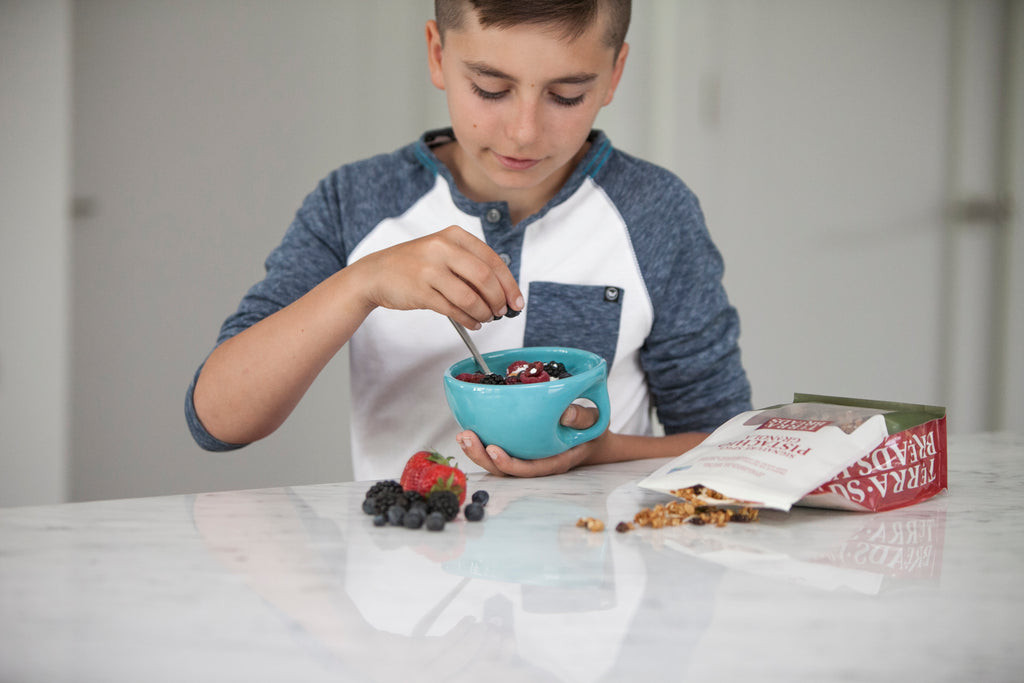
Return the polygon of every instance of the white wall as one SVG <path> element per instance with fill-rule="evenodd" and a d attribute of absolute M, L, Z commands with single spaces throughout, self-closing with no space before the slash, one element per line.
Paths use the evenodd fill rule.
<path fill-rule="evenodd" d="M 966 186 L 983 197 L 992 190 L 991 163 L 992 104 L 977 93 L 994 90 L 1001 18 L 995 0 L 938 3 L 928 0 L 643 0 L 635 3 L 628 71 L 615 103 L 598 118 L 618 146 L 675 169 L 697 192 L 727 263 L 726 283 L 743 319 L 743 350 L 758 405 L 788 400 L 795 390 L 949 404 L 952 431 L 1020 427 L 1022 366 L 1017 356 L 1021 333 L 1021 239 L 1011 240 L 1006 352 L 993 366 L 1005 368 L 1010 405 L 992 421 L 977 399 L 991 393 L 992 312 L 981 305 L 994 291 L 985 269 L 997 253 L 992 229 L 966 230 L 977 245 L 972 251 L 946 251 L 964 228 L 946 221 L 948 203 Z M 86 499 L 348 479 L 346 359 L 336 359 L 283 429 L 264 442 L 231 454 L 207 455 L 193 445 L 183 423 L 182 402 L 189 377 L 214 340 L 218 326 L 253 280 L 303 197 L 325 173 L 340 163 L 404 144 L 425 128 L 444 124 L 444 101 L 426 81 L 422 25 L 431 7 L 426 0 L 259 2 L 89 0 L 73 3 L 73 193 L 79 198 L 71 272 L 48 265 L 55 279 L 72 277 L 70 498 Z M 50 423 L 36 412 L 0 435 L 0 453 Z M 4 368 L 13 343 L 5 325 L 0 331 L 0 397 L 6 396 Z M 1022 171 L 1017 161 L 1011 183 L 1020 195 Z M 967 334 L 957 333 L 972 316 L 981 321 Z M 967 263 L 949 272 L 950 255 Z M 1020 159 L 1020 126 L 1012 154 Z M 965 83 L 956 64 L 973 74 Z"/>
<path fill-rule="evenodd" d="M 423 13 L 392 11 L 389 3 L 310 1 L 288 3 L 241 0 L 152 2 L 109 0 L 75 4 L 75 193 L 93 208 L 76 223 L 74 319 L 72 497 L 78 499 L 349 479 L 346 362 L 344 354 L 328 368 L 284 427 L 270 438 L 241 452 L 212 455 L 198 450 L 184 426 L 184 392 L 194 370 L 212 346 L 221 322 L 262 273 L 263 260 L 280 238 L 306 193 L 339 162 L 399 147 L 418 133 L 425 118 L 426 67 L 421 63 Z"/>
<path fill-rule="evenodd" d="M 0 505 L 62 502 L 67 497 L 68 341 L 69 222 L 67 213 L 70 181 L 69 156 L 70 78 L 70 3 L 62 0 L 0 0 L 0 271 Z"/>
<path fill-rule="evenodd" d="M 1017 0 L 1011 6 L 1011 12 L 1004 25 L 1016 39 L 1007 45 L 1008 80 L 1010 87 L 1006 93 L 1005 125 L 1007 133 L 1005 179 L 1009 194 L 1006 198 L 1009 204 L 1010 216 L 1006 226 L 1007 238 L 1002 252 L 1007 260 L 1004 279 L 1007 294 L 1002 310 L 1006 323 L 1002 357 L 1005 358 L 1001 412 L 998 426 L 1020 432 L 1023 428 L 1021 417 L 1024 412 L 1024 355 L 1021 351 L 1021 342 L 1024 338 L 1024 37 L 1024 2 Z"/>

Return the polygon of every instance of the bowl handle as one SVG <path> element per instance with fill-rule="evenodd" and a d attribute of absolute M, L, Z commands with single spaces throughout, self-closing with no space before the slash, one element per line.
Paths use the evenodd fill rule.
<path fill-rule="evenodd" d="M 567 449 L 598 437 L 607 429 L 610 421 L 610 403 L 604 374 L 602 373 L 594 383 L 576 398 L 583 398 L 593 401 L 599 412 L 597 422 L 592 426 L 582 430 L 577 429 L 558 424 L 559 439 L 565 444 Z"/>

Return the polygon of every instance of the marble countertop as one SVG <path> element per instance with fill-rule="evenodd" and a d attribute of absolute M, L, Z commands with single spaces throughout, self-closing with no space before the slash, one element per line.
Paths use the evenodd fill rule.
<path fill-rule="evenodd" d="M 664 460 L 601 466 L 534 481 L 471 476 L 470 489 L 485 488 L 492 494 L 484 522 L 453 521 L 442 533 L 374 526 L 359 507 L 368 484 L 349 483 L 0 509 L 0 682 L 237 681 L 458 681 L 815 680 L 1020 681 L 1024 670 L 1024 437 L 983 435 L 949 440 L 949 492 L 913 507 L 873 515 L 799 508 L 787 513 L 768 511 L 757 524 L 591 533 L 574 526 L 580 516 L 600 517 L 610 526 L 665 498 L 635 485 Z"/>

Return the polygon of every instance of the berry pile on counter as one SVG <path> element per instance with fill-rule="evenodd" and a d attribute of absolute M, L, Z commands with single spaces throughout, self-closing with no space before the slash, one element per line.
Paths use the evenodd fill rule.
<path fill-rule="evenodd" d="M 511 363 L 507 368 L 504 376 L 495 373 L 487 374 L 478 372 L 457 374 L 455 378 L 458 380 L 473 383 L 492 385 L 507 385 L 540 383 L 572 376 L 561 362 L 551 361 L 546 363 L 538 361 L 531 363 L 520 359 Z"/>
<path fill-rule="evenodd" d="M 434 451 L 420 451 L 411 457 L 405 467 L 400 481 L 388 480 L 375 482 L 366 493 L 362 508 L 363 512 L 373 517 L 374 526 L 402 526 L 412 529 L 425 527 L 432 531 L 442 531 L 446 523 L 457 517 L 466 495 L 466 475 L 455 465 L 451 464 L 453 459 Z M 471 502 L 462 510 L 466 521 L 480 521 L 484 515 L 484 508 L 490 496 L 486 491 L 478 490 L 471 496 Z"/>

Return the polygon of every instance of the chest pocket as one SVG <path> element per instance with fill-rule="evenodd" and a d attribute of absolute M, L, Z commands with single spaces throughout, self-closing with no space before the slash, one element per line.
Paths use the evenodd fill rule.
<path fill-rule="evenodd" d="M 560 346 L 577 348 L 593 352 L 603 357 L 610 368 L 615 355 L 621 318 L 623 289 L 612 285 L 580 285 L 534 281 L 529 284 L 529 299 L 526 310 L 525 346 Z"/>

